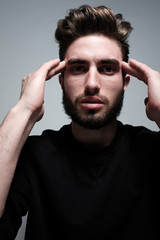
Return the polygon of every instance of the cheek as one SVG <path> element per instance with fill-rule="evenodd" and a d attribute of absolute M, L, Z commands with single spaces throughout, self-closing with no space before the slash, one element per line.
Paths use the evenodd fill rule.
<path fill-rule="evenodd" d="M 111 102 L 114 101 L 123 89 L 123 82 L 122 78 L 109 78 L 111 79 L 106 79 L 108 80 L 102 83 L 104 84 L 101 84 L 100 96 L 101 95 L 106 96 Z"/>
<path fill-rule="evenodd" d="M 119 90 L 123 89 L 123 81 L 121 77 L 117 78 L 112 76 L 112 77 L 109 78 L 104 80 L 102 84 L 101 82 L 101 88 L 102 92 L 104 90 L 110 92 L 116 92 L 114 93 L 121 91 Z"/>
<path fill-rule="evenodd" d="M 66 94 L 70 99 L 72 101 L 74 101 L 79 93 L 77 92 L 78 86 L 76 86 L 75 82 L 74 85 L 72 81 L 67 81 L 69 80 L 65 81 L 64 79 L 64 88 L 63 88 Z"/>
<path fill-rule="evenodd" d="M 74 77 L 70 76 L 67 76 L 67 73 L 64 78 L 64 88 L 68 95 L 69 93 L 71 98 L 72 97 L 74 98 L 83 93 L 84 84 L 83 83 L 82 79 L 75 78 L 75 75 Z"/>

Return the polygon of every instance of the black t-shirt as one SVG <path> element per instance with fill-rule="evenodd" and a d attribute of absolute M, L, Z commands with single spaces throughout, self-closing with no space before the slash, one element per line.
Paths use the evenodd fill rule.
<path fill-rule="evenodd" d="M 33 136 L 29 137 L 21 154 L 9 195 L 7 201 L 5 211 L 1 220 L 0 231 L 1 239 L 14 239 L 21 224 L 21 217 L 28 212 L 28 218 L 26 230 L 26 240 L 38 239 L 47 240 L 55 239 L 86 240 L 96 239 L 101 240 L 105 239 L 130 240 L 157 239 L 156 230 L 156 219 L 155 214 L 157 210 L 157 206 L 156 202 L 158 185 L 157 169 L 159 157 L 160 134 L 149 130 L 143 127 L 134 127 L 118 122 L 117 132 L 114 139 L 110 145 L 102 149 L 94 148 L 87 148 L 76 141 L 71 134 L 71 125 L 64 126 L 60 131 L 47 130 L 40 136 Z"/>

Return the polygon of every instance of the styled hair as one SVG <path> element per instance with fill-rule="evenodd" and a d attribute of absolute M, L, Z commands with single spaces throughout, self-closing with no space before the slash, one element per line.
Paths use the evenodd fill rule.
<path fill-rule="evenodd" d="M 124 61 L 128 62 L 129 49 L 129 45 L 127 41 L 129 35 L 133 28 L 129 22 L 123 20 L 122 14 L 117 14 L 115 15 L 111 9 L 105 6 L 92 7 L 88 5 L 83 5 L 76 9 L 70 9 L 68 15 L 63 19 L 59 20 L 57 28 L 55 34 L 56 39 L 59 44 L 59 56 L 61 60 L 64 60 L 66 52 L 71 43 L 80 37 L 89 35 L 94 34 L 102 34 L 116 40 L 121 49 L 123 58 Z"/>

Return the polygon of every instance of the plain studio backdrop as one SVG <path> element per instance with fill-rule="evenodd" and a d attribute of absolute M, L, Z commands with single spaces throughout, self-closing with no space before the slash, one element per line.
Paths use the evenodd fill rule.
<path fill-rule="evenodd" d="M 67 14 L 67 10 L 71 8 L 76 8 L 83 4 L 88 4 L 93 6 L 106 5 L 114 10 L 115 13 L 122 13 L 125 19 L 131 22 L 134 29 L 131 34 L 129 42 L 130 46 L 130 57 L 142 62 L 159 71 L 160 67 L 159 61 L 160 51 L 160 30 L 159 26 L 160 20 L 160 1 L 158 0 L 97 0 L 90 0 L 86 1 L 78 0 L 26 0 L 0 0 L 0 121 L 1 123 L 10 108 L 18 101 L 21 87 L 21 79 L 25 76 L 34 71 L 43 63 L 51 59 L 58 58 L 58 46 L 54 38 L 54 33 L 58 20 L 62 18 Z M 126 91 L 123 109 L 119 119 L 124 123 L 128 123 L 134 125 L 142 125 L 154 130 L 158 130 L 156 124 L 147 119 L 145 112 L 144 99 L 147 95 L 147 88 L 143 82 L 131 77 L 130 83 Z M 61 89 L 58 82 L 58 77 L 56 76 L 46 83 L 45 94 L 45 115 L 41 121 L 36 124 L 31 134 L 40 134 L 45 129 L 58 129 L 63 125 L 69 123 L 70 119 L 65 114 L 61 102 Z M 24 217 L 22 226 L 20 229 L 16 240 L 22 240 L 24 237 L 26 217 Z"/>

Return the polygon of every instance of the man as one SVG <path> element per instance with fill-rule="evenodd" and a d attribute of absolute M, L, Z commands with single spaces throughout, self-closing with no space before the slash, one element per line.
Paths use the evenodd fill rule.
<path fill-rule="evenodd" d="M 127 63 L 128 59 L 129 47 L 127 43 L 127 38 L 132 28 L 130 24 L 122 19 L 122 15 L 116 15 L 107 7 L 102 7 L 93 8 L 89 6 L 83 6 L 78 9 L 71 10 L 68 16 L 64 19 L 59 21 L 56 33 L 56 38 L 60 46 L 60 59 L 52 60 L 42 65 L 40 69 L 24 78 L 22 82 L 21 96 L 14 108 L 10 110 L 0 128 L 0 145 L 1 149 L 0 164 L 0 210 L 1 216 L 0 235 L 2 239 L 14 239 L 21 224 L 21 217 L 28 212 L 28 219 L 25 239 L 114 239 L 156 239 L 156 233 L 153 226 L 154 220 L 151 215 L 155 209 L 153 205 L 155 194 L 153 190 L 153 174 L 158 152 L 160 134 L 141 127 L 125 126 L 116 120 L 122 105 L 124 92 L 129 82 L 129 75 L 136 77 L 148 85 L 148 97 L 145 101 L 147 116 L 160 127 L 160 74 L 142 63 L 132 60 Z M 41 136 L 27 137 L 36 122 L 42 118 L 44 111 L 43 103 L 45 81 L 51 78 L 60 72 L 59 80 L 63 91 L 63 101 L 66 112 L 71 117 L 72 121 L 70 125 L 62 127 L 60 131 L 45 130 Z"/>

